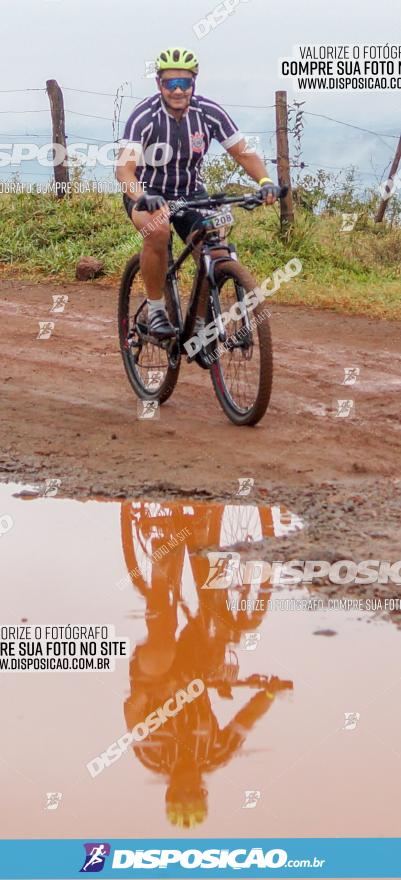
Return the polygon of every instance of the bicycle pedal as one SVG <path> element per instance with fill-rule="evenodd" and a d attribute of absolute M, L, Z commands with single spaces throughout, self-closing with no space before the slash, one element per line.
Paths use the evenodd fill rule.
<path fill-rule="evenodd" d="M 206 359 L 206 354 L 202 351 L 200 351 L 195 354 L 187 356 L 187 362 L 191 363 L 196 362 L 202 369 L 209 370 L 211 365 Z"/>

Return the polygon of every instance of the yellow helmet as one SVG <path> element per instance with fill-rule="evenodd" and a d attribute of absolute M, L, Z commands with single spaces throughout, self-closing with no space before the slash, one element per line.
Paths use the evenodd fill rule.
<path fill-rule="evenodd" d="M 181 47 L 175 48 L 168 48 L 162 51 L 156 60 L 156 67 L 158 74 L 161 70 L 172 69 L 179 69 L 191 71 L 195 76 L 198 72 L 199 67 L 198 60 L 192 51 Z"/>
<path fill-rule="evenodd" d="M 193 828 L 197 825 L 203 822 L 207 815 L 207 804 L 198 801 L 191 803 L 167 803 L 167 817 L 172 824 L 181 828 Z"/>

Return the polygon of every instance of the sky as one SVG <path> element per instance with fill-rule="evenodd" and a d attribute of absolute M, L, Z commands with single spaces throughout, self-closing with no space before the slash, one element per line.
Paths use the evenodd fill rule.
<path fill-rule="evenodd" d="M 393 0 L 349 0 L 286 0 L 285 4 L 274 4 L 269 0 L 239 0 L 232 14 L 200 40 L 193 27 L 215 7 L 214 0 L 147 0 L 146 4 L 131 0 L 20 0 L 13 4 L 2 0 L 3 39 L 0 60 L 0 142 L 11 143 L 18 134 L 34 133 L 32 140 L 41 143 L 51 141 L 49 107 L 45 87 L 46 79 L 55 78 L 63 88 L 69 144 L 85 138 L 112 141 L 113 94 L 125 82 L 120 120 L 125 120 L 138 100 L 157 91 L 153 79 L 146 77 L 146 65 L 167 45 L 181 45 L 193 48 L 201 63 L 196 90 L 222 104 L 245 133 L 260 133 L 260 145 L 267 156 L 275 157 L 274 114 L 273 104 L 275 90 L 287 88 L 289 101 L 305 99 L 304 111 L 321 114 L 378 132 L 382 137 L 366 133 L 313 116 L 305 116 L 302 158 L 312 173 L 319 165 L 334 170 L 354 163 L 362 179 L 371 180 L 371 175 L 381 176 L 393 157 L 400 127 L 401 106 L 398 92 L 320 92 L 294 93 L 291 81 L 279 78 L 279 59 L 293 55 L 293 47 L 300 43 L 390 43 L 399 30 L 399 10 Z M 24 171 L 34 179 L 37 168 L 24 162 Z M 0 168 L 1 178 L 9 176 L 10 170 Z M 109 92 L 103 96 L 86 92 Z M 7 91 L 37 89 L 42 91 Z"/>

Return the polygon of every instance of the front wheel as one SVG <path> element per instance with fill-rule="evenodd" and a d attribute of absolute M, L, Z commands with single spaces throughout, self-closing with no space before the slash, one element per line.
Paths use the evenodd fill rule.
<path fill-rule="evenodd" d="M 237 425 L 256 425 L 263 417 L 267 409 L 271 394 L 273 369 L 271 336 L 269 322 L 269 311 L 262 302 L 252 309 L 244 303 L 245 293 L 256 288 L 257 284 L 250 272 L 233 260 L 217 264 L 216 277 L 219 290 L 220 308 L 221 312 L 228 312 L 230 316 L 225 326 L 226 338 L 224 344 L 215 342 L 208 346 L 208 358 L 211 365 L 210 372 L 213 385 L 219 403 L 230 420 Z M 212 320 L 211 310 L 207 322 Z"/>

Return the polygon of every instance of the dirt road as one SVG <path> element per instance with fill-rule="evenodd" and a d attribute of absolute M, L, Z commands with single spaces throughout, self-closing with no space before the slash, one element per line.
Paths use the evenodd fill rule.
<path fill-rule="evenodd" d="M 257 428 L 236 428 L 230 424 L 216 401 L 208 374 L 194 365 L 183 364 L 179 382 L 172 399 L 161 408 L 160 421 L 137 419 L 137 401 L 125 377 L 116 334 L 116 289 L 97 282 L 80 285 L 36 284 L 19 281 L 0 281 L 0 363 L 1 377 L 0 478 L 41 484 L 53 476 L 62 480 L 61 493 L 71 496 L 106 495 L 122 496 L 181 495 L 225 498 L 235 495 L 239 477 L 253 476 L 255 484 L 251 497 L 259 501 L 280 499 L 309 521 L 308 539 L 315 546 L 322 541 L 333 549 L 340 538 L 342 551 L 361 548 L 397 552 L 401 508 L 401 426 L 400 422 L 401 350 L 400 324 L 272 304 L 271 322 L 275 354 L 274 386 L 270 409 Z M 332 413 L 337 399 L 354 399 L 355 416 L 336 419 Z M 68 294 L 69 300 L 62 314 L 49 314 L 54 293 Z M 359 366 L 359 381 L 353 386 L 342 385 L 345 367 Z M 55 327 L 49 340 L 37 339 L 40 321 L 55 320 Z"/>

